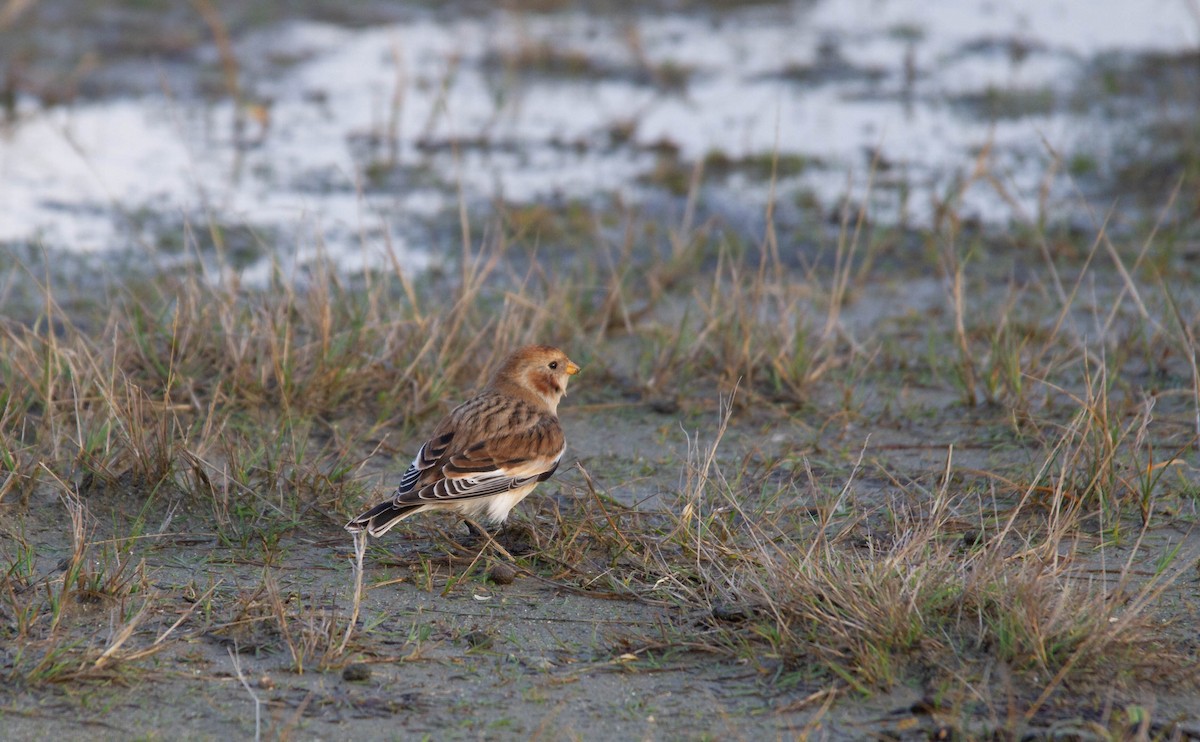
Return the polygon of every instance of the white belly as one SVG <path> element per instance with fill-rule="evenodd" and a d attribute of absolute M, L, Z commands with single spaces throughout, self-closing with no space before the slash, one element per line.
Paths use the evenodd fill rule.
<path fill-rule="evenodd" d="M 456 503 L 453 507 L 466 517 L 474 519 L 486 519 L 495 523 L 501 523 L 506 520 L 511 510 L 538 485 L 536 481 L 519 488 L 502 494 Z"/>

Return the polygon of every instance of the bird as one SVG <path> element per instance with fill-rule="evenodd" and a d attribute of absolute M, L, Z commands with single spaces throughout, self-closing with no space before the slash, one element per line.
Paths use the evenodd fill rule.
<path fill-rule="evenodd" d="M 565 452 L 565 438 L 557 416 L 558 405 L 565 394 L 569 378 L 581 370 L 561 349 L 546 345 L 528 345 L 511 352 L 479 393 L 454 409 L 438 424 L 412 460 L 391 497 L 350 520 L 344 528 L 355 535 L 363 531 L 378 538 L 404 518 L 434 509 L 456 511 L 474 531 L 474 518 L 503 525 L 512 509 L 540 483 L 552 477 Z"/>

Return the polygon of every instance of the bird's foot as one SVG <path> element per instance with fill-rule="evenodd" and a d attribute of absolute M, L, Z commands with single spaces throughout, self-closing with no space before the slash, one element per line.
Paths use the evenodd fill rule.
<path fill-rule="evenodd" d="M 513 554 L 524 555 L 531 554 L 538 550 L 537 543 L 532 529 L 529 525 L 522 523 L 515 523 L 507 522 L 495 536 L 498 541 Z"/>

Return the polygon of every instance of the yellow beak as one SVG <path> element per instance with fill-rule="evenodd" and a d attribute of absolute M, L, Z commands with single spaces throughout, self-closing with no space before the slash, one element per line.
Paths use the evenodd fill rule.
<path fill-rule="evenodd" d="M 577 374 L 580 370 L 579 366 L 573 362 L 568 360 L 567 365 L 565 370 L 568 375 L 573 375 Z"/>

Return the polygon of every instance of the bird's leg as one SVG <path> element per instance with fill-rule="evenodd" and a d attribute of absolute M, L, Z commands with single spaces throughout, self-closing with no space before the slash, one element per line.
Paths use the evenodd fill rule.
<path fill-rule="evenodd" d="M 463 521 L 470 535 L 485 542 L 491 540 L 491 536 L 488 531 L 471 518 L 464 518 Z"/>
<path fill-rule="evenodd" d="M 471 534 L 478 539 L 482 540 L 484 548 L 491 544 L 500 554 L 511 562 L 515 562 L 514 556 L 503 546 L 497 542 L 489 532 L 472 519 L 468 518 L 462 518 Z"/>

